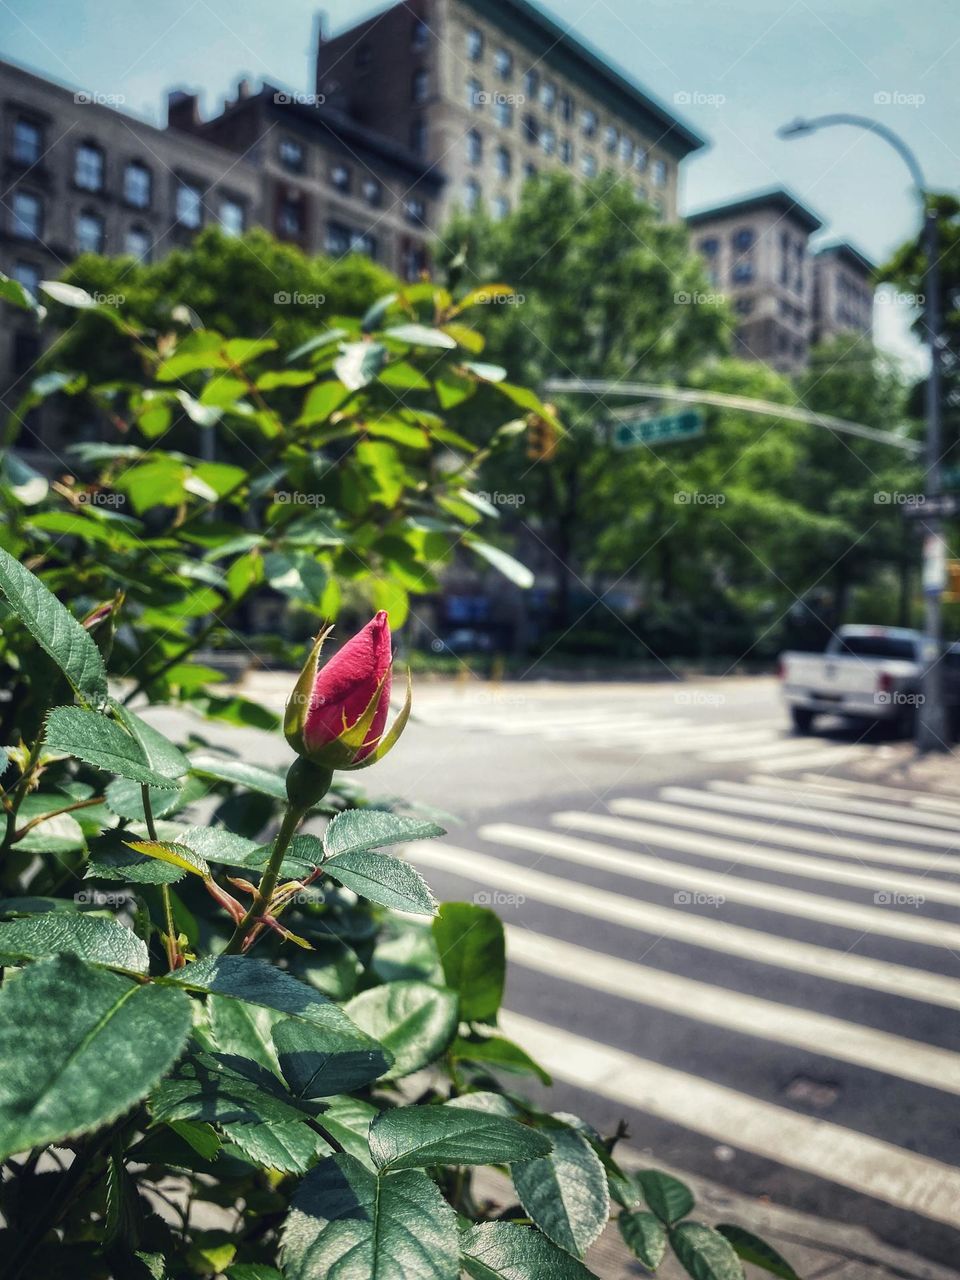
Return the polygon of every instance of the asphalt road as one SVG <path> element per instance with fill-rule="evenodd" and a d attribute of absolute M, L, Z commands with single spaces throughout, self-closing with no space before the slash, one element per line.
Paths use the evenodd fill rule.
<path fill-rule="evenodd" d="M 490 903 L 505 918 L 510 959 L 504 1028 L 545 1064 L 555 1077 L 550 1106 L 577 1112 L 605 1131 L 626 1118 L 634 1147 L 732 1188 L 826 1217 L 869 1227 L 885 1241 L 953 1265 L 960 1254 L 960 914 L 960 794 L 936 797 L 857 781 L 853 766 L 891 751 L 882 737 L 835 729 L 810 740 L 790 735 L 773 680 L 732 679 L 680 685 L 427 685 L 417 688 L 416 719 L 393 755 L 362 778 L 374 795 L 403 794 L 459 815 L 446 838 L 407 850 L 439 898 Z M 286 758 L 283 747 L 255 735 L 231 737 L 261 763 Z M 287 687 L 275 677 L 262 676 L 250 691 L 278 706 Z"/>

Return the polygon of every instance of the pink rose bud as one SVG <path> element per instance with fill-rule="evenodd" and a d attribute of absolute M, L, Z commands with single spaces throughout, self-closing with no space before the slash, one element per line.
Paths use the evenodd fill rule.
<path fill-rule="evenodd" d="M 320 651 L 330 629 L 321 632 L 287 704 L 284 722 L 285 737 L 298 755 L 329 769 L 357 769 L 376 762 L 392 748 L 406 724 L 410 708 L 409 679 L 406 704 L 389 732 L 385 734 L 392 680 L 392 655 L 390 631 L 386 613 L 382 610 L 359 632 L 347 641 L 325 665 L 319 666 Z"/>

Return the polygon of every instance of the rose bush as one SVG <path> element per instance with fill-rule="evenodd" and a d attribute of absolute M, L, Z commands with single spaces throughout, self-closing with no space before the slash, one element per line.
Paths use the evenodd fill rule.
<path fill-rule="evenodd" d="M 0 659 L 4 684 L 0 859 L 0 1208 L 5 1276 L 262 1280 L 452 1280 L 456 1277 L 577 1280 L 591 1274 L 581 1260 L 617 1204 L 623 1238 L 651 1270 L 670 1246 L 690 1275 L 705 1280 L 742 1276 L 742 1258 L 788 1279 L 794 1273 L 772 1250 L 740 1227 L 711 1228 L 688 1219 L 694 1202 L 682 1183 L 651 1170 L 632 1177 L 616 1163 L 615 1144 L 574 1115 L 547 1113 L 509 1085 L 514 1076 L 547 1079 L 539 1065 L 497 1030 L 505 963 L 503 928 L 493 911 L 466 903 L 438 904 L 396 846 L 444 834 L 432 815 L 406 803 L 370 803 L 347 776 L 397 743 L 410 703 L 388 727 L 392 650 L 387 613 L 398 622 L 457 542 L 523 581 L 523 570 L 476 532 L 483 506 L 467 487 L 475 456 L 442 415 L 470 396 L 492 393 L 539 414 L 537 399 L 473 359 L 479 340 L 459 319 L 465 304 L 428 285 L 389 297 L 361 322 L 343 321 L 278 364 L 270 341 L 229 340 L 200 329 L 146 334 L 81 294 L 51 286 L 87 322 L 126 333 L 145 368 L 142 380 L 91 386 L 79 370 L 43 374 L 24 406 L 63 392 L 77 421 L 89 414 L 102 438 L 73 451 L 78 471 L 43 475 L 12 449 L 3 454 Z M 323 630 L 291 692 L 283 727 L 297 757 L 284 773 L 208 744 L 203 721 L 176 743 L 143 714 L 148 701 L 178 702 L 226 722 L 279 730 L 272 715 L 231 693 L 215 693 L 216 671 L 191 660 L 198 647 L 222 642 L 239 607 L 269 589 L 317 620 L 337 614 L 344 588 L 378 610 L 372 621 L 321 666 Z M 160 443 L 185 421 L 215 434 L 206 459 Z M 472 1170 L 488 1164 L 511 1174 L 499 1203 L 477 1189 Z M 277 498 L 293 490 L 330 498 L 301 510 Z M 266 637 L 266 652 L 290 659 L 300 642 Z M 93 494 L 123 495 L 130 511 L 86 500 Z M 8 301 L 34 306 L 11 281 L 0 281 Z M 228 439 L 247 465 L 216 460 Z M 493 448 L 515 429 L 491 431 Z"/>

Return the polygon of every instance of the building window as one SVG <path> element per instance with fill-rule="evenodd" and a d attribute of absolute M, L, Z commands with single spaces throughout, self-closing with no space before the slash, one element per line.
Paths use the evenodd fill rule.
<path fill-rule="evenodd" d="M 635 195 L 638 200 L 645 203 L 649 197 L 645 185 L 641 184 L 637 184 L 635 188 Z"/>
<path fill-rule="evenodd" d="M 584 176 L 591 178 L 597 175 L 597 163 L 595 155 L 591 153 L 585 153 L 581 160 L 581 169 Z"/>
<path fill-rule="evenodd" d="M 747 315 L 752 312 L 754 305 L 754 300 L 751 298 L 739 298 L 735 300 L 735 310 L 738 315 Z"/>
<path fill-rule="evenodd" d="M 40 268 L 29 262 L 18 260 L 14 265 L 12 275 L 15 280 L 34 297 L 38 295 L 41 276 Z"/>
<path fill-rule="evenodd" d="M 495 101 L 494 110 L 495 119 L 500 126 L 505 127 L 510 127 L 513 122 L 513 104 L 504 97 L 501 96 Z"/>
<path fill-rule="evenodd" d="M 747 227 L 738 229 L 733 233 L 732 242 L 734 250 L 741 253 L 750 251 L 753 247 L 755 240 L 755 234 L 753 230 Z"/>
<path fill-rule="evenodd" d="M 429 95 L 429 72 L 425 69 L 420 69 L 415 72 L 413 78 L 411 92 L 412 101 L 416 104 L 423 104 L 427 99 Z"/>
<path fill-rule="evenodd" d="M 619 139 L 619 133 L 616 127 L 612 125 L 607 125 L 604 130 L 604 145 L 607 152 L 612 153 L 616 151 Z"/>
<path fill-rule="evenodd" d="M 304 202 L 302 196 L 296 193 L 292 193 L 285 196 L 279 203 L 277 214 L 277 231 L 280 238 L 297 239 L 303 235 L 305 228 L 305 221 Z"/>
<path fill-rule="evenodd" d="M 536 177 L 538 171 L 536 165 L 531 161 L 525 161 L 523 167 L 524 180 L 528 180 Z"/>
<path fill-rule="evenodd" d="M 284 137 L 279 140 L 278 153 L 279 161 L 283 167 L 289 171 L 299 173 L 304 172 L 305 162 L 304 148 L 301 142 L 291 137 Z"/>
<path fill-rule="evenodd" d="M 95 212 L 86 210 L 78 214 L 75 223 L 75 239 L 77 252 L 99 254 L 103 252 L 105 238 L 103 218 Z"/>
<path fill-rule="evenodd" d="M 512 170 L 512 160 L 510 151 L 505 147 L 501 146 L 497 148 L 495 155 L 495 162 L 497 174 L 502 178 L 506 178 L 510 177 Z"/>
<path fill-rule="evenodd" d="M 513 67 L 513 58 L 509 51 L 499 46 L 494 52 L 493 63 L 495 71 L 501 78 L 506 79 L 512 75 Z"/>
<path fill-rule="evenodd" d="M 123 194 L 125 202 L 132 207 L 140 209 L 146 209 L 150 207 L 152 196 L 152 176 L 150 171 L 143 163 L 136 161 L 132 161 L 125 166 L 123 184 Z"/>
<path fill-rule="evenodd" d="M 202 196 L 198 187 L 189 183 L 181 181 L 177 187 L 175 212 L 177 224 L 190 229 L 200 228 L 202 221 Z"/>
<path fill-rule="evenodd" d="M 623 163 L 629 165 L 633 159 L 634 149 L 632 140 L 628 136 L 623 136 L 620 141 L 620 158 Z"/>
<path fill-rule="evenodd" d="M 12 142 L 12 158 L 17 164 L 30 165 L 38 163 L 41 157 L 43 140 L 41 127 L 33 122 L 23 118 L 19 118 L 14 122 Z"/>
<path fill-rule="evenodd" d="M 427 269 L 427 254 L 423 247 L 404 239 L 401 257 L 402 273 L 405 280 L 412 281 L 419 279 Z"/>
<path fill-rule="evenodd" d="M 364 177 L 361 188 L 364 200 L 371 206 L 376 207 L 382 203 L 382 187 L 379 181 L 371 177 Z"/>
<path fill-rule="evenodd" d="M 466 156 L 469 163 L 476 165 L 482 163 L 483 153 L 483 146 L 481 136 L 477 130 L 469 130 L 465 137 L 466 149 Z"/>
<path fill-rule="evenodd" d="M 466 81 L 467 95 L 467 105 L 470 110 L 481 110 L 484 103 L 485 97 L 481 81 L 475 77 L 471 77 Z"/>
<path fill-rule="evenodd" d="M 246 218 L 244 205 L 239 201 L 229 198 L 223 198 L 220 204 L 220 225 L 225 234 L 232 237 L 241 236 L 245 229 Z"/>
<path fill-rule="evenodd" d="M 410 197 L 404 203 L 404 210 L 407 221 L 419 225 L 426 223 L 426 208 L 423 200 L 418 197 Z"/>
<path fill-rule="evenodd" d="M 411 123 L 410 130 L 410 147 L 415 155 L 422 157 L 426 154 L 427 146 L 427 127 L 425 121 L 421 119 L 416 119 Z"/>
<path fill-rule="evenodd" d="M 429 42 L 430 30 L 426 21 L 421 18 L 414 19 L 411 35 L 411 47 L 414 51 L 419 52 L 423 51 L 427 46 Z"/>
<path fill-rule="evenodd" d="M 732 272 L 732 278 L 735 283 L 746 283 L 752 281 L 754 277 L 754 272 L 753 263 L 750 260 L 738 262 L 734 264 Z"/>
<path fill-rule="evenodd" d="M 104 187 L 104 154 L 98 146 L 90 143 L 81 143 L 75 151 L 74 182 L 77 187 L 85 191 L 98 192 Z"/>
<path fill-rule="evenodd" d="M 581 128 L 584 136 L 591 138 L 595 136 L 597 132 L 598 122 L 596 113 L 590 109 L 584 109 L 581 114 Z"/>
<path fill-rule="evenodd" d="M 39 334 L 25 330 L 16 330 L 13 335 L 12 365 L 14 374 L 21 377 L 32 371 L 40 358 L 42 349 Z"/>
<path fill-rule="evenodd" d="M 480 60 L 483 56 L 484 44 L 484 40 L 483 33 L 477 28 L 470 28 L 467 33 L 466 42 L 467 54 L 470 59 L 474 61 Z"/>
<path fill-rule="evenodd" d="M 556 102 L 557 94 L 556 85 L 551 80 L 545 80 L 541 86 L 540 95 L 540 101 L 545 110 L 549 111 L 553 110 Z"/>
<path fill-rule="evenodd" d="M 714 237 L 709 237 L 700 241 L 698 247 L 701 253 L 705 256 L 709 258 L 715 257 L 719 250 L 719 241 Z"/>
<path fill-rule="evenodd" d="M 532 143 L 536 143 L 539 138 L 539 123 L 535 115 L 528 114 L 523 117 L 523 135 L 525 140 Z"/>
<path fill-rule="evenodd" d="M 667 181 L 667 171 L 666 164 L 661 158 L 653 161 L 651 170 L 651 174 L 654 185 L 661 187 L 665 186 Z"/>
<path fill-rule="evenodd" d="M 351 251 L 351 233 L 349 228 L 343 224 L 331 221 L 327 223 L 325 239 L 325 250 L 327 254 L 336 257 L 342 257 Z"/>
<path fill-rule="evenodd" d="M 556 135 L 554 130 L 549 127 L 544 127 L 541 133 L 540 138 L 541 147 L 546 155 L 553 155 L 556 150 Z"/>
<path fill-rule="evenodd" d="M 574 150 L 572 142 L 567 138 L 560 140 L 559 149 L 559 157 L 562 162 L 566 164 L 572 164 L 574 156 Z"/>
<path fill-rule="evenodd" d="M 639 172 L 643 172 L 647 169 L 648 161 L 648 153 L 642 146 L 638 144 L 634 151 L 633 162 L 634 168 Z"/>
<path fill-rule="evenodd" d="M 532 101 L 536 99 L 539 89 L 539 72 L 535 69 L 531 68 L 525 73 L 523 82 L 524 92 L 528 99 Z"/>
<path fill-rule="evenodd" d="M 651 201 L 651 206 L 658 218 L 663 218 L 665 210 L 664 203 L 661 197 L 655 196 Z"/>
<path fill-rule="evenodd" d="M 491 201 L 491 210 L 494 220 L 499 221 L 507 217 L 510 212 L 510 202 L 508 198 L 499 194 Z"/>
<path fill-rule="evenodd" d="M 332 184 L 336 190 L 342 193 L 349 193 L 351 185 L 351 176 L 349 167 L 342 163 L 335 163 L 330 170 L 330 177 Z"/>
<path fill-rule="evenodd" d="M 575 111 L 573 99 L 571 95 L 564 93 L 559 96 L 559 114 L 562 121 L 566 123 L 570 123 L 574 120 Z"/>
<path fill-rule="evenodd" d="M 12 193 L 11 206 L 11 231 L 14 236 L 21 239 L 34 240 L 40 239 L 42 232 L 42 205 L 39 197 L 27 192 L 16 190 Z"/>
<path fill-rule="evenodd" d="M 150 261 L 152 244 L 149 232 L 143 226 L 135 225 L 127 229 L 124 242 L 124 253 L 140 262 L 145 263 Z"/>
<path fill-rule="evenodd" d="M 467 212 L 471 213 L 476 212 L 480 204 L 482 192 L 479 182 L 475 179 L 470 178 L 464 184 L 464 204 Z"/>

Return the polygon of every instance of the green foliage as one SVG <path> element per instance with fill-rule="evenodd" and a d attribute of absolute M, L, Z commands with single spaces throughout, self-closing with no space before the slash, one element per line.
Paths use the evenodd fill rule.
<path fill-rule="evenodd" d="M 0 1215 L 17 1225 L 4 1258 L 10 1280 L 63 1271 L 79 1278 L 228 1276 L 230 1280 L 455 1280 L 459 1277 L 580 1280 L 592 1274 L 579 1259 L 607 1224 L 612 1196 L 632 1209 L 637 1191 L 606 1141 L 575 1116 L 550 1115 L 502 1086 L 500 1073 L 546 1076 L 521 1048 L 497 1033 L 505 966 L 503 926 L 491 911 L 468 904 L 437 904 L 397 846 L 444 833 L 400 803 L 374 809 L 357 789 L 328 774 L 305 801 L 288 775 L 208 746 L 201 725 L 189 743 L 174 742 L 129 703 L 181 701 L 207 717 L 273 728 L 275 717 L 238 697 L 210 694 L 217 672 L 193 663 L 195 650 L 224 634 L 239 604 L 266 592 L 315 623 L 349 597 L 405 616 L 410 593 L 432 589 L 432 568 L 460 541 L 497 562 L 475 532 L 484 504 L 470 490 L 473 447 L 438 412 L 457 383 L 465 400 L 484 383 L 510 401 L 546 413 L 535 397 L 461 355 L 480 348 L 449 295 L 427 284 L 388 297 L 333 338 L 312 336 L 287 358 L 274 338 L 249 340 L 232 330 L 149 333 L 71 284 L 49 292 L 81 317 L 72 338 L 84 374 L 35 383 L 28 404 L 67 390 L 101 412 L 102 440 L 75 452 L 83 490 L 64 477 L 46 489 L 17 467 L 6 467 L 0 585 L 6 603 L 0 661 L 9 692 L 3 718 L 0 952 Z M 754 1237 L 676 1221 L 687 1209 L 680 1185 L 648 1173 L 638 1183 L 692 1277 L 727 1280 L 733 1249 L 782 1276 L 781 1259 Z M 500 1211 L 472 1194 L 473 1166 L 508 1166 L 531 1225 L 486 1220 Z M 103 385 L 86 343 L 106 334 L 132 346 L 124 373 Z M 232 443 L 229 461 L 194 448 L 199 431 Z M 219 1224 L 202 1230 L 180 1205 L 198 1202 Z M 81 500 L 80 495 L 124 495 L 128 510 Z M 274 656 L 301 655 L 293 637 L 272 647 Z M 390 386 L 430 395 L 427 403 L 398 398 Z M 621 1230 L 648 1249 L 632 1214 Z M 206 242 L 225 262 L 246 251 Z M 179 430 L 187 449 L 167 448 L 166 432 Z M 284 502 L 293 491 L 325 501 Z"/>

